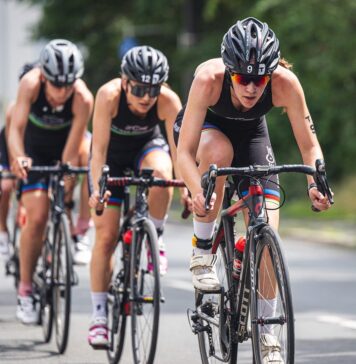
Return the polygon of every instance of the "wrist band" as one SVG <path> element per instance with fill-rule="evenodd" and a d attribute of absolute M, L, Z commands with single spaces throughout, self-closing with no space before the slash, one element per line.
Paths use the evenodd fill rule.
<path fill-rule="evenodd" d="M 309 193 L 310 189 L 315 188 L 317 188 L 317 184 L 313 182 L 314 183 L 310 183 L 307 188 L 307 194 L 309 198 Z"/>

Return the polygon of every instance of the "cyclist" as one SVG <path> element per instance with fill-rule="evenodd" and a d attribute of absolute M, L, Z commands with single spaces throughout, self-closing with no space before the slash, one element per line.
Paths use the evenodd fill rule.
<path fill-rule="evenodd" d="M 201 175 L 208 170 L 210 164 L 215 163 L 219 167 L 276 164 L 269 137 L 265 116 L 273 106 L 284 108 L 288 116 L 300 151 L 305 164 L 315 166 L 315 160 L 322 157 L 322 153 L 300 83 L 287 61 L 280 58 L 279 42 L 274 33 L 267 24 L 250 17 L 238 21 L 224 35 L 221 47 L 221 58 L 208 60 L 197 67 L 186 106 L 180 111 L 174 126 L 175 140 L 179 138 L 177 150 L 177 162 L 184 180 L 192 195 L 194 218 L 193 254 L 190 265 L 194 287 L 206 291 L 213 291 L 219 289 L 220 285 L 214 266 L 217 257 L 211 253 L 212 239 L 216 218 L 222 202 L 224 183 L 223 177 L 217 179 L 216 187 L 209 211 L 205 211 L 205 200 L 200 183 Z M 269 330 L 271 325 L 266 325 L 264 329 L 266 334 L 263 339 L 266 346 L 265 362 L 282 363 L 276 339 Z M 276 183 L 279 179 L 272 177 L 263 185 L 267 207 L 276 208 L 279 204 L 279 191 Z M 308 193 L 314 207 L 323 211 L 331 206 L 328 201 L 315 187 L 313 178 L 308 176 Z M 279 219 L 279 210 L 270 210 L 268 218 L 272 226 L 278 229 Z M 249 180 L 240 180 L 239 192 L 242 196 L 247 193 Z M 272 311 L 276 300 L 272 297 L 269 303 Z"/>
<path fill-rule="evenodd" d="M 1 182 L 0 209 L 0 253 L 4 259 L 8 258 L 10 253 L 9 248 L 9 237 L 7 225 L 7 218 L 9 209 L 11 192 L 14 184 L 12 180 L 3 179 Z M 0 132 L 0 165 L 3 171 L 9 171 L 10 167 L 9 159 L 8 154 L 8 150 L 6 140 L 8 132 L 8 121 L 10 117 L 11 104 L 6 113 L 6 126 L 3 127 Z"/>
<path fill-rule="evenodd" d="M 79 151 L 93 107 L 93 97 L 86 85 L 80 78 L 84 70 L 82 55 L 76 46 L 68 40 L 56 39 L 51 41 L 41 50 L 39 63 L 41 67 L 36 67 L 27 72 L 20 80 L 16 102 L 12 113 L 9 136 L 12 142 L 9 146 L 12 159 L 12 169 L 19 178 L 24 179 L 21 201 L 26 211 L 26 223 L 21 232 L 20 243 L 20 279 L 18 295 L 17 317 L 24 323 L 36 323 L 38 319 L 38 311 L 32 289 L 32 277 L 37 259 L 40 254 L 42 246 L 42 239 L 47 219 L 49 204 L 47 192 L 48 186 L 48 181 L 39 176 L 28 176 L 26 167 L 33 164 L 40 165 L 48 165 L 59 160 L 65 163 L 69 162 L 73 165 L 79 165 Z"/>
<path fill-rule="evenodd" d="M 74 244 L 73 249 L 73 263 L 80 265 L 84 265 L 89 263 L 91 255 L 90 243 L 87 234 L 88 229 L 92 226 L 92 222 L 88 202 L 89 195 L 88 188 L 87 176 L 84 174 L 80 188 L 80 201 L 77 222 L 73 225 L 71 210 L 74 205 L 71 199 L 67 204 L 68 208 L 68 215 L 70 219 L 73 240 Z M 2 196 L 0 202 L 0 252 L 4 257 L 8 257 L 9 253 L 9 236 L 7 226 L 7 218 L 9 209 L 11 193 L 15 184 L 8 180 L 3 180 L 1 185 L 2 189 Z M 0 132 L 0 165 L 7 171 L 9 167 L 7 141 L 8 131 L 10 127 L 11 117 L 15 102 L 11 102 L 8 106 L 6 112 L 6 124 Z M 79 164 L 82 166 L 87 166 L 89 161 L 89 154 L 91 139 L 91 133 L 87 131 L 81 143 L 79 155 Z M 37 61 L 32 63 L 26 63 L 21 69 L 19 75 L 19 81 L 29 71 L 36 67 L 40 66 Z M 22 206 L 21 211 L 22 218 L 25 218 L 25 211 Z"/>
<path fill-rule="evenodd" d="M 181 105 L 179 97 L 164 83 L 168 77 L 169 65 L 163 53 L 149 46 L 139 46 L 131 49 L 124 55 L 121 65 L 122 77 L 113 79 L 100 88 L 96 97 L 93 120 L 93 133 L 92 156 L 90 168 L 90 180 L 92 187 L 90 206 L 95 209 L 100 208 L 98 185 L 102 165 L 109 164 L 111 176 L 124 176 L 124 170 L 128 168 L 137 172 L 142 168 L 152 168 L 155 176 L 168 179 L 172 177 L 172 162 L 168 146 L 160 131 L 159 124 L 164 121 L 173 160 L 175 160 L 175 148 L 173 140 L 173 124 Z M 96 229 L 96 239 L 91 260 L 91 283 L 93 311 L 93 318 L 88 337 L 89 344 L 96 348 L 104 348 L 108 345 L 106 309 L 107 292 L 110 280 L 110 261 L 118 236 L 120 210 L 124 189 L 116 186 L 106 193 L 107 207 L 102 216 L 93 216 Z M 167 259 L 162 237 L 163 230 L 172 196 L 172 189 L 151 188 L 149 195 L 149 215 L 157 230 L 159 241 L 160 273 L 165 274 L 167 270 Z"/>

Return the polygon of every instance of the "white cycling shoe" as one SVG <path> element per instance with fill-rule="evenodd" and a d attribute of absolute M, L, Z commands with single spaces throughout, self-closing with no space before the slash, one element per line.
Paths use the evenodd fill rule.
<path fill-rule="evenodd" d="M 215 270 L 215 265 L 217 258 L 216 254 L 207 254 L 205 255 L 196 255 L 192 256 L 190 264 L 190 269 L 192 272 L 192 278 L 193 284 L 195 288 L 204 291 L 216 291 L 220 289 L 220 283 Z"/>
<path fill-rule="evenodd" d="M 261 334 L 260 340 L 261 342 L 261 348 L 263 359 L 263 364 L 284 364 L 284 361 L 280 353 L 281 351 L 281 346 L 277 338 L 274 336 L 270 334 Z"/>
<path fill-rule="evenodd" d="M 24 324 L 37 324 L 39 321 L 39 308 L 37 304 L 36 303 L 36 299 L 31 295 L 27 296 L 18 296 L 18 300 L 16 314 L 17 319 L 21 321 Z"/>

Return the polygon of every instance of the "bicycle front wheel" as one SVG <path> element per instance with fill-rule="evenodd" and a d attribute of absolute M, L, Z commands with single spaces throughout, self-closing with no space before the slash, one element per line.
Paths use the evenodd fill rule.
<path fill-rule="evenodd" d="M 266 225 L 260 230 L 256 250 L 256 259 L 254 273 L 254 284 L 251 288 L 251 319 L 252 339 L 255 363 L 260 364 L 267 362 L 279 361 L 288 364 L 294 364 L 294 320 L 292 298 L 289 280 L 289 276 L 286 263 L 281 247 L 281 240 L 278 234 L 270 226 Z M 269 361 L 264 359 L 268 355 Z"/>
<path fill-rule="evenodd" d="M 134 232 L 131 250 L 131 273 L 130 277 L 131 299 L 131 329 L 134 363 L 147 364 L 152 364 L 155 356 L 158 335 L 160 304 L 160 282 L 158 252 L 158 240 L 156 231 L 153 223 L 149 220 L 144 220 L 139 227 L 134 227 Z"/>
<path fill-rule="evenodd" d="M 108 294 L 108 317 L 109 339 L 109 348 L 107 352 L 108 359 L 110 364 L 117 364 L 120 360 L 122 354 L 124 343 L 126 327 L 126 321 L 129 308 L 128 291 L 127 293 L 128 284 L 129 264 L 128 259 L 129 247 L 124 243 L 121 234 L 114 255 L 115 262 L 113 276 Z"/>
<path fill-rule="evenodd" d="M 54 317 L 56 337 L 56 342 L 59 353 L 61 354 L 65 351 L 68 341 L 70 318 L 71 294 L 72 261 L 71 257 L 70 246 L 71 241 L 70 236 L 68 218 L 64 215 L 62 215 L 58 224 L 55 228 L 54 235 L 54 245 L 53 266 L 53 291 Z"/>

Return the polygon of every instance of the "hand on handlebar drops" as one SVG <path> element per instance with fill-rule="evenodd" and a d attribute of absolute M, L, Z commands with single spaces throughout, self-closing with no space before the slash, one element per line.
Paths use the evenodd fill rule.
<path fill-rule="evenodd" d="M 109 190 L 105 191 L 104 195 L 103 202 L 100 202 L 100 196 L 99 191 L 95 190 L 92 194 L 89 199 L 89 206 L 94 209 L 97 210 L 101 210 L 105 208 L 109 199 L 111 195 L 111 193 Z"/>
<path fill-rule="evenodd" d="M 14 158 L 11 169 L 12 169 L 12 171 L 18 178 L 22 179 L 26 179 L 27 177 L 27 173 L 28 169 L 30 169 L 32 165 L 32 159 L 28 157 L 24 156 Z"/>
<path fill-rule="evenodd" d="M 205 210 L 205 198 L 203 194 L 203 192 L 200 192 L 194 196 L 193 199 L 193 211 L 197 217 L 205 217 L 209 215 L 212 210 L 213 210 L 216 199 L 216 195 L 215 191 L 212 195 L 209 206 L 209 210 Z"/>
<path fill-rule="evenodd" d="M 321 211 L 329 209 L 331 206 L 331 205 L 326 195 L 325 197 L 321 192 L 320 193 L 316 187 L 309 189 L 309 196 L 311 200 L 313 206 L 317 209 Z M 334 195 L 333 192 L 332 195 Z"/>

